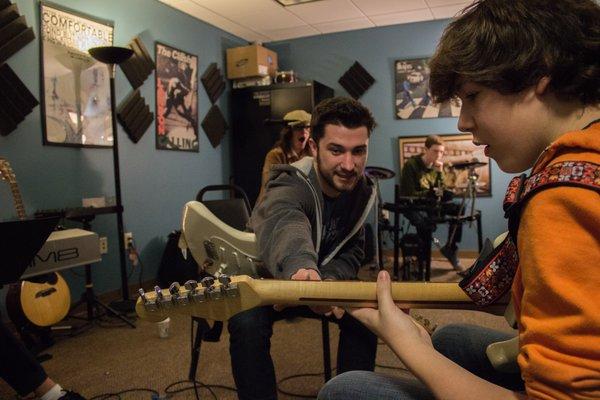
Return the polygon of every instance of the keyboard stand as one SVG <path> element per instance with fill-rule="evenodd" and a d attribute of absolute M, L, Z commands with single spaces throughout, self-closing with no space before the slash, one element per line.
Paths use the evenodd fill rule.
<path fill-rule="evenodd" d="M 95 308 L 103 308 L 108 313 L 120 319 L 132 328 L 136 328 L 135 324 L 127 318 L 124 315 L 98 299 L 93 289 L 92 273 L 90 264 L 85 264 L 85 292 L 82 294 L 81 299 L 72 305 L 71 310 L 73 310 L 85 303 L 87 310 L 87 316 L 86 320 L 90 323 L 101 316 L 95 312 Z M 93 215 L 86 215 L 84 216 L 70 216 L 69 219 L 78 221 L 82 223 L 85 230 L 91 231 L 91 226 L 90 222 L 96 217 Z"/>

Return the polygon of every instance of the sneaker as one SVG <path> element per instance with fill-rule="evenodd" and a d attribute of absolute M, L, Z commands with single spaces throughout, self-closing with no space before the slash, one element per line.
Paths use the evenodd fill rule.
<path fill-rule="evenodd" d="M 446 257 L 453 267 L 455 271 L 462 275 L 465 271 L 465 269 L 460 262 L 457 256 L 457 254 L 456 250 L 453 250 L 446 246 L 443 246 L 440 250 L 440 251 L 444 257 Z"/>
<path fill-rule="evenodd" d="M 77 393 L 72 391 L 65 391 L 67 392 L 58 399 L 59 400 L 86 400 L 84 397 Z"/>

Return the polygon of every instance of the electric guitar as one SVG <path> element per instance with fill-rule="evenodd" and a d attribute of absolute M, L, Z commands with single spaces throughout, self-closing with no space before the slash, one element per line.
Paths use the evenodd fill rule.
<path fill-rule="evenodd" d="M 189 250 L 194 258 L 205 271 L 216 278 L 206 278 L 200 283 L 190 280 L 182 287 L 177 283 L 172 283 L 168 290 L 155 287 L 154 291 L 147 293 L 141 289 L 135 310 L 142 319 L 158 322 L 173 314 L 189 315 L 216 320 L 226 320 L 238 313 L 258 306 L 278 304 L 303 305 L 333 305 L 343 307 L 376 307 L 376 283 L 355 281 L 300 281 L 250 278 L 265 275 L 264 267 L 257 254 L 256 239 L 253 233 L 239 231 L 228 226 L 219 219 L 202 203 L 193 201 L 186 204 L 183 214 L 182 231 L 179 245 L 184 253 Z M 508 304 L 508 296 L 485 308 L 475 305 L 456 283 L 410 282 L 393 282 L 392 287 L 392 297 L 400 308 L 431 308 L 480 310 L 498 315 L 504 314 Z M 514 339 L 507 345 L 502 342 L 492 345 L 488 355 L 493 365 L 500 370 L 513 370 L 519 343 Z"/>
<path fill-rule="evenodd" d="M 15 325 L 20 326 L 32 324 L 36 327 L 45 327 L 55 324 L 64 318 L 69 311 L 71 299 L 68 285 L 58 273 L 51 273 L 38 277 L 32 278 L 30 282 L 23 280 L 10 285 L 7 295 L 6 303 L 9 316 Z M 25 208 L 15 175 L 8 161 L 0 157 L 0 178 L 9 184 L 18 218 L 22 220 L 26 218 Z"/>

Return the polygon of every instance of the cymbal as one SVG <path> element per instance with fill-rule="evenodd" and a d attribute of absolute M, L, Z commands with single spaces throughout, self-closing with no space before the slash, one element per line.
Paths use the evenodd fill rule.
<path fill-rule="evenodd" d="M 475 168 L 487 165 L 487 162 L 482 162 L 476 159 L 472 159 L 474 160 L 468 161 L 460 162 L 452 164 L 449 168 L 458 169 L 466 169 Z"/>
<path fill-rule="evenodd" d="M 365 168 L 365 174 L 370 177 L 374 179 L 379 179 L 379 180 L 392 178 L 395 176 L 395 172 L 389 169 L 382 167 L 372 166 L 368 166 L 366 167 Z"/>

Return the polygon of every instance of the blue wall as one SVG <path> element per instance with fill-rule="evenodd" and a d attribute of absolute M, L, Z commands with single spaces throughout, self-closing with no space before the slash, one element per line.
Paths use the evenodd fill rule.
<path fill-rule="evenodd" d="M 179 227 L 183 203 L 194 198 L 198 189 L 206 185 L 227 182 L 230 173 L 229 136 L 214 150 L 201 127 L 199 127 L 200 153 L 193 153 L 155 150 L 154 123 L 138 143 L 134 144 L 119 126 L 119 141 L 121 180 L 125 230 L 133 232 L 145 268 L 143 280 L 155 277 L 167 233 Z M 114 196 L 114 184 L 112 151 L 108 149 L 82 149 L 42 145 L 40 106 L 38 107 L 8 137 L 0 137 L 0 156 L 8 159 L 15 171 L 28 214 L 40 209 L 80 206 L 82 197 Z M 160 41 L 199 56 L 199 76 L 214 61 L 224 70 L 225 49 L 246 44 L 243 40 L 193 18 L 156 1 L 140 0 L 116 1 L 55 0 L 56 4 L 114 22 L 115 30 L 114 45 L 126 45 L 135 35 L 140 35 L 149 52 L 154 56 L 154 41 Z M 16 0 L 17 5 L 35 31 L 36 39 L 15 55 L 8 62 L 35 96 L 39 98 L 40 89 L 39 68 L 39 15 L 38 2 L 33 0 Z M 120 287 L 120 278 L 115 215 L 103 215 L 96 218 L 91 224 L 94 231 L 109 238 L 109 253 L 103 256 L 103 261 L 92 266 L 95 288 L 100 293 Z M 14 215 L 9 189 L 0 184 L 0 220 Z M 152 74 L 140 89 L 152 112 L 155 108 L 154 78 Z M 128 81 L 119 69 L 116 82 L 117 104 L 132 90 Z M 83 278 L 70 273 L 65 273 L 75 300 L 83 288 Z M 203 119 L 209 109 L 210 103 L 204 89 L 199 88 L 199 120 Z M 227 92 L 218 102 L 224 114 L 228 114 Z M 83 273 L 83 268 L 76 268 L 74 272 Z M 135 273 L 130 284 L 138 281 Z"/>
<path fill-rule="evenodd" d="M 394 60 L 428 57 L 432 55 L 443 30 L 448 22 L 444 20 L 368 29 L 310 37 L 272 43 L 268 46 L 277 51 L 281 70 L 293 69 L 302 79 L 314 79 L 334 88 L 337 95 L 348 95 L 338 82 L 339 77 L 357 60 L 377 81 L 359 100 L 372 110 L 378 125 L 371 137 L 368 164 L 385 167 L 399 171 L 398 158 L 398 136 L 457 133 L 457 118 L 447 118 L 412 120 L 398 120 L 394 118 L 394 94 Z M 500 171 L 495 163 L 492 166 L 492 197 L 477 199 L 477 208 L 482 209 L 484 237 L 495 237 L 507 228 L 501 212 L 501 204 L 509 176 Z M 477 249 L 475 228 L 464 230 L 462 249 Z M 381 181 L 383 199 L 390 202 L 393 198 L 393 187 L 397 180 Z M 441 239 L 446 237 L 446 228 L 438 230 L 435 235 Z"/>

